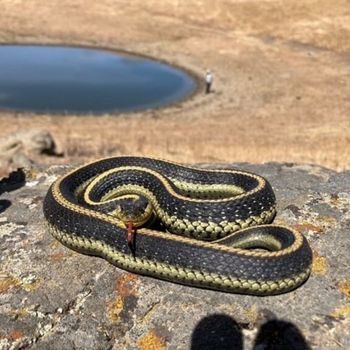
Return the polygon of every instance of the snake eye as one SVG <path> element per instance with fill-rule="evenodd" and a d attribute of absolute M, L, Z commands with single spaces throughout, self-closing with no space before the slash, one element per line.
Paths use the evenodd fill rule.
<path fill-rule="evenodd" d="M 135 213 L 140 213 L 140 215 L 145 212 L 147 207 L 149 204 L 148 200 L 144 197 L 143 196 L 139 196 L 135 198 L 133 202 L 133 206 Z"/>

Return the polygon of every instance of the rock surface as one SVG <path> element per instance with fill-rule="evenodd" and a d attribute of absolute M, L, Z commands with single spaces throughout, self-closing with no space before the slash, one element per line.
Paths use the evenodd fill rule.
<path fill-rule="evenodd" d="M 63 166 L 28 170 L 0 183 L 0 349 L 164 349 L 337 349 L 350 349 L 350 261 L 349 257 L 350 237 L 350 171 L 339 173 L 316 166 L 270 163 L 263 165 L 238 164 L 239 168 L 256 172 L 266 177 L 271 183 L 277 196 L 278 214 L 275 221 L 293 226 L 306 235 L 314 253 L 313 271 L 308 281 L 297 290 L 283 295 L 268 297 L 259 297 L 230 294 L 187 287 L 132 274 L 119 269 L 99 258 L 82 255 L 65 248 L 46 232 L 42 210 L 42 201 L 51 182 L 68 169 Z"/>

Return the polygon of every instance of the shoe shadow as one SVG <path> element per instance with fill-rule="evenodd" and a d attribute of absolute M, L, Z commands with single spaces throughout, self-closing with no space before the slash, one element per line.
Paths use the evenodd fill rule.
<path fill-rule="evenodd" d="M 10 192 L 18 189 L 25 185 L 25 183 L 26 177 L 24 172 L 23 169 L 19 169 L 15 171 L 10 173 L 9 176 L 0 180 L 0 197 L 3 193 L 7 192 Z M 11 206 L 11 201 L 6 199 L 0 199 L 0 213 L 4 212 L 7 209 Z"/>
<path fill-rule="evenodd" d="M 243 350 L 244 348 L 242 328 L 234 319 L 227 315 L 223 314 L 213 314 L 202 319 L 196 326 L 192 334 L 191 341 L 191 350 Z M 254 341 L 253 350 L 312 350 L 299 329 L 295 325 L 290 322 L 276 319 L 268 321 L 261 326 Z"/>

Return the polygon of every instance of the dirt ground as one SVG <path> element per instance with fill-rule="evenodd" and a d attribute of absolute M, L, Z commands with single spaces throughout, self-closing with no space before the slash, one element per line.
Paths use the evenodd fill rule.
<path fill-rule="evenodd" d="M 154 156 L 182 162 L 255 162 L 279 161 L 315 163 L 339 170 L 350 168 L 350 8 L 348 0 L 292 0 L 288 1 L 268 0 L 188 0 L 184 1 L 174 0 L 68 0 L 0 0 L 0 43 L 45 43 L 93 46 L 128 51 L 161 59 L 184 68 L 203 78 L 208 67 L 215 73 L 214 92 L 206 97 L 201 86 L 194 96 L 170 107 L 136 113 L 98 116 L 40 116 L 29 113 L 0 112 L 0 137 L 19 129 L 32 127 L 50 130 L 65 155 L 59 162 L 79 161 L 104 156 L 129 154 Z"/>

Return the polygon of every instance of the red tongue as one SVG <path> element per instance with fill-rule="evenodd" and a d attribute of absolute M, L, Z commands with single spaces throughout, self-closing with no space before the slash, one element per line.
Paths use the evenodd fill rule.
<path fill-rule="evenodd" d="M 135 229 L 133 224 L 132 222 L 128 222 L 127 227 L 127 242 L 129 247 L 132 252 L 134 252 Z"/>

